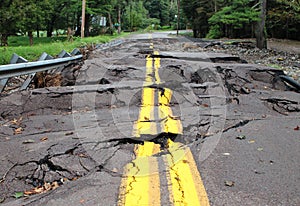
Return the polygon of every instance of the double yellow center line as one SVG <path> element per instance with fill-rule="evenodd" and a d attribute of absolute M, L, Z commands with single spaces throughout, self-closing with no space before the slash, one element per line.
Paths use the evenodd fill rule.
<path fill-rule="evenodd" d="M 169 139 L 166 151 L 162 150 L 159 144 L 145 141 L 143 145 L 135 145 L 135 151 L 136 159 L 126 165 L 120 188 L 118 205 L 123 206 L 153 206 L 162 205 L 161 197 L 167 194 L 161 194 L 161 184 L 160 171 L 166 171 L 163 174 L 167 180 L 166 185 L 168 185 L 168 194 L 169 205 L 182 206 L 209 206 L 209 201 L 198 170 L 190 149 L 183 144 L 174 142 Z M 133 133 L 134 137 L 139 138 L 143 135 L 173 134 L 183 134 L 182 125 L 180 119 L 173 116 L 170 104 L 172 97 L 172 90 L 168 88 L 159 88 L 160 78 L 158 73 L 160 66 L 160 58 L 148 55 L 146 59 L 146 75 L 142 93 L 142 102 L 138 120 L 137 120 L 133 129 Z M 163 160 L 159 165 L 159 157 Z M 153 53 L 158 56 L 158 52 Z M 154 48 L 152 44 L 150 48 Z M 159 103 L 155 104 L 156 100 Z"/>

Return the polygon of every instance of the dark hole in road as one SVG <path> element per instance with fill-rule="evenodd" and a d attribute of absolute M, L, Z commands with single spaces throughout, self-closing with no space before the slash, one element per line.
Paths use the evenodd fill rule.
<path fill-rule="evenodd" d="M 99 82 L 99 84 L 103 84 L 101 85 L 107 84 L 111 84 L 111 82 L 105 78 L 101 78 Z"/>
<path fill-rule="evenodd" d="M 222 57 L 210 58 L 210 60 L 214 63 L 242 63 L 247 64 L 248 62 L 244 60 L 240 59 L 240 57 L 233 56 L 231 57 Z"/>

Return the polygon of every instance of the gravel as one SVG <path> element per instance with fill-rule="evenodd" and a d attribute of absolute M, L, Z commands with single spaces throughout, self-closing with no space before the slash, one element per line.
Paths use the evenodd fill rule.
<path fill-rule="evenodd" d="M 255 47 L 255 40 L 216 40 L 208 40 L 189 38 L 191 40 L 201 45 L 202 51 L 209 52 L 218 52 L 230 54 L 237 56 L 251 64 L 258 64 L 268 66 L 273 68 L 280 69 L 284 71 L 286 75 L 290 76 L 297 81 L 300 82 L 300 42 L 277 40 L 273 40 L 268 42 L 269 48 L 261 50 Z"/>

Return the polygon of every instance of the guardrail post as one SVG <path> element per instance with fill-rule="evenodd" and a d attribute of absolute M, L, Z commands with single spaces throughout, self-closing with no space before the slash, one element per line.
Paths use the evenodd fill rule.
<path fill-rule="evenodd" d="M 58 56 L 58 58 L 72 57 L 70 56 L 72 55 L 64 50 L 62 50 Z"/>
<path fill-rule="evenodd" d="M 58 54 L 58 58 L 62 58 L 71 57 L 72 55 L 64 50 L 63 50 Z M 53 70 L 52 71 L 51 73 L 56 73 L 60 72 L 65 68 L 63 67 L 59 67 Z"/>
<path fill-rule="evenodd" d="M 81 53 L 79 49 L 77 48 L 75 48 L 71 53 L 72 56 L 80 55 Z"/>
<path fill-rule="evenodd" d="M 24 90 L 27 89 L 27 88 L 33 79 L 35 77 L 36 73 L 31 73 L 33 74 L 29 74 L 27 78 L 22 85 L 20 89 L 20 90 Z M 50 60 L 54 58 L 53 57 L 49 55 L 45 52 L 40 56 L 40 57 L 38 61 Z"/>
<path fill-rule="evenodd" d="M 11 56 L 10 64 L 24 63 L 29 62 L 26 59 L 16 54 L 13 54 L 12 58 Z M 1 79 L 0 82 L 0 93 L 2 93 L 5 88 L 6 84 L 7 86 L 8 78 L 4 79 Z"/>

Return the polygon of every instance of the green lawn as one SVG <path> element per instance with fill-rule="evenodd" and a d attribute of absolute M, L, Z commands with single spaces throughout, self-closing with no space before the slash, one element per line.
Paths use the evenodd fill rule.
<path fill-rule="evenodd" d="M 9 64 L 11 57 L 15 53 L 21 56 L 29 61 L 36 61 L 40 56 L 44 52 L 45 52 L 54 57 L 58 55 L 62 50 L 66 50 L 67 52 L 71 52 L 74 48 L 78 48 L 86 46 L 93 44 L 105 43 L 117 38 L 127 35 L 123 33 L 120 35 L 103 35 L 95 37 L 89 37 L 82 39 L 75 36 L 73 42 L 68 42 L 66 36 L 48 38 L 46 37 L 34 38 L 34 45 L 29 47 L 29 41 L 28 37 L 17 37 L 15 36 L 9 37 L 8 41 L 9 47 L 0 47 L 0 65 Z"/>

